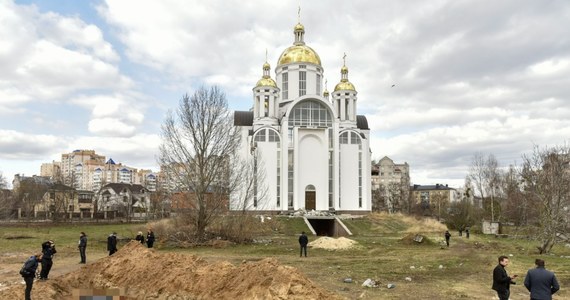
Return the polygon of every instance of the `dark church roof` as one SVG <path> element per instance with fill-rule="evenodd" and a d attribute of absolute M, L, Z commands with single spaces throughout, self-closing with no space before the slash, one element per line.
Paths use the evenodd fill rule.
<path fill-rule="evenodd" d="M 253 124 L 253 112 L 249 111 L 235 111 L 234 114 L 234 126 L 252 126 Z"/>
<path fill-rule="evenodd" d="M 357 127 L 360 129 L 364 130 L 368 130 L 371 128 L 369 128 L 367 120 L 365 116 L 361 115 L 357 115 Z"/>

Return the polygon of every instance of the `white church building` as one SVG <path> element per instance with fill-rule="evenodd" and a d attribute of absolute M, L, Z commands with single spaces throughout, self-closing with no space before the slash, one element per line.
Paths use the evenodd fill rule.
<path fill-rule="evenodd" d="M 299 210 L 334 211 L 338 213 L 363 213 L 371 211 L 371 158 L 369 138 L 370 131 L 366 117 L 357 114 L 357 90 L 349 80 L 346 64 L 341 68 L 339 82 L 332 93 L 323 88 L 324 69 L 318 53 L 304 43 L 305 28 L 299 22 L 294 28 L 294 43 L 281 53 L 275 69 L 275 81 L 271 76 L 269 63 L 263 64 L 263 75 L 253 89 L 253 108 L 249 111 L 235 111 L 234 125 L 241 128 L 242 143 L 241 156 L 255 160 L 258 167 L 263 169 L 263 176 L 264 196 L 255 195 L 247 206 L 248 210 L 271 212 L 283 212 Z M 232 202 L 230 209 L 241 209 Z"/>

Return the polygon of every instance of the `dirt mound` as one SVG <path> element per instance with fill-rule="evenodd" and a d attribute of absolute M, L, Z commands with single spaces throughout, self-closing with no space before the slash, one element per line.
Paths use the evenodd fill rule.
<path fill-rule="evenodd" d="M 436 243 L 427 237 L 423 235 L 419 234 L 409 233 L 400 240 L 401 243 L 405 245 L 413 245 L 426 246 L 430 246 L 436 244 Z"/>
<path fill-rule="evenodd" d="M 330 250 L 341 250 L 350 249 L 356 246 L 357 242 L 353 240 L 342 237 L 337 239 L 329 237 L 322 237 L 318 239 L 309 243 L 308 246 L 315 248 Z"/>
<path fill-rule="evenodd" d="M 269 258 L 254 262 L 246 262 L 238 266 L 225 262 L 208 262 L 197 256 L 177 253 L 161 253 L 147 248 L 133 240 L 112 256 L 101 259 L 78 270 L 48 281 L 34 283 L 33 299 L 67 299 L 74 293 L 79 293 L 78 289 L 99 289 L 118 290 L 129 299 L 327 299 L 339 299 L 341 298 L 317 286 L 303 274 L 293 267 L 280 265 L 276 259 Z M 0 299 L 23 299 L 24 285 L 0 291 Z"/>

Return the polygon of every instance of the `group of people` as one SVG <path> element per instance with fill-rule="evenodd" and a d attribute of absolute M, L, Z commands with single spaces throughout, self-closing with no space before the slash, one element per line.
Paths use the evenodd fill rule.
<path fill-rule="evenodd" d="M 26 285 L 25 292 L 25 299 L 27 300 L 31 299 L 31 292 L 33 285 L 34 279 L 36 278 L 37 268 L 41 262 L 41 270 L 39 276 L 39 280 L 47 280 L 51 269 L 53 264 L 53 257 L 57 252 L 55 244 L 51 239 L 41 244 L 41 251 L 27 259 L 24 264 L 20 271 L 20 274 L 23 278 Z"/>
<path fill-rule="evenodd" d="M 107 249 L 109 252 L 109 256 L 113 255 L 117 250 L 117 232 L 113 232 L 108 236 L 107 241 Z M 146 239 L 146 243 L 148 248 L 153 248 L 153 245 L 155 240 L 155 236 L 153 231 L 150 227 L 147 232 Z M 145 238 L 142 232 L 143 231 L 139 231 L 135 239 L 144 245 L 145 243 Z"/>
<path fill-rule="evenodd" d="M 560 288 L 559 284 L 556 277 L 553 272 L 546 270 L 545 265 L 545 261 L 541 259 L 536 259 L 535 262 L 536 268 L 528 270 L 524 281 L 524 285 L 530 293 L 531 300 L 551 300 L 553 294 L 557 292 Z M 517 274 L 509 276 L 505 268 L 509 265 L 510 261 L 507 256 L 499 256 L 498 260 L 498 264 L 493 271 L 493 280 L 492 289 L 496 291 L 500 300 L 508 300 L 510 295 L 510 284 L 516 284 L 514 280 L 519 276 Z"/>
<path fill-rule="evenodd" d="M 57 252 L 54 241 L 49 240 L 41 244 L 42 249 L 41 251 L 27 259 L 20 271 L 20 274 L 23 278 L 26 285 L 25 292 L 25 299 L 27 300 L 31 299 L 31 292 L 38 267 L 41 262 L 41 270 L 39 274 L 39 280 L 47 280 L 51 269 L 53 265 L 53 257 Z M 80 264 L 86 264 L 87 235 L 83 232 L 80 232 L 78 247 L 80 254 Z M 117 250 L 117 232 L 112 232 L 107 239 L 107 250 L 109 251 L 109 255 L 113 255 Z M 155 240 L 155 235 L 151 228 L 149 228 L 146 237 L 146 243 L 148 248 L 153 248 Z M 142 232 L 140 230 L 135 239 L 145 245 L 145 238 Z"/>
<path fill-rule="evenodd" d="M 451 234 L 447 229 L 444 234 L 445 242 L 446 242 L 446 246 L 449 247 L 450 243 Z M 464 228 L 466 229 L 461 228 L 460 230 L 459 228 L 459 236 L 462 236 L 463 229 L 464 231 L 465 229 L 466 237 L 467 238 L 469 239 L 470 235 L 470 228 L 468 227 Z"/>

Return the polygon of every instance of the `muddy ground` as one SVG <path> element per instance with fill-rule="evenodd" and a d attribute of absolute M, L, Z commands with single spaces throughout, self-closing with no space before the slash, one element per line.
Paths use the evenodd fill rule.
<path fill-rule="evenodd" d="M 127 299 L 340 299 L 340 297 L 318 286 L 293 267 L 281 265 L 276 259 L 270 258 L 254 261 L 245 261 L 237 266 L 225 261 L 209 262 L 195 255 L 176 253 L 164 253 L 149 249 L 134 241 L 124 246 L 112 256 L 92 257 L 88 254 L 88 264 L 84 265 L 78 264 L 78 256 L 68 255 L 56 256 L 49 281 L 35 281 L 32 294 L 33 299 L 75 299 L 82 295 L 120 295 Z M 0 299 L 23 299 L 25 286 L 18 272 L 27 255 L 21 254 L 5 254 L 1 258 L 2 267 L 0 271 L 1 276 Z"/>

